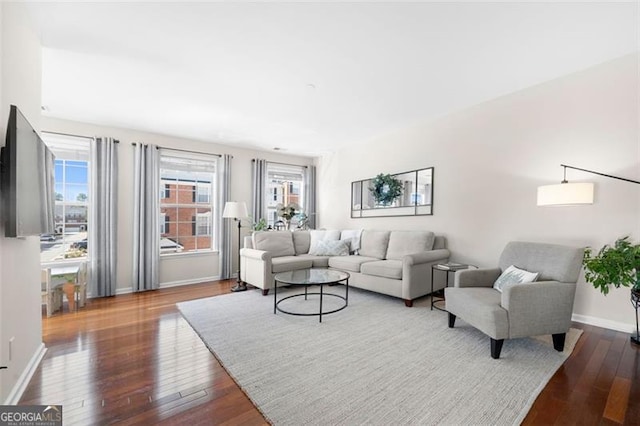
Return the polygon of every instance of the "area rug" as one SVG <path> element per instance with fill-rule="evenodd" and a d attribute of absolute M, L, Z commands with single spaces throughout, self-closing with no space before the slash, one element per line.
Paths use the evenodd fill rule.
<path fill-rule="evenodd" d="M 429 309 L 429 298 L 421 298 L 409 309 L 401 300 L 356 289 L 349 289 L 349 307 L 339 312 L 324 316 L 320 324 L 317 317 L 304 317 L 273 313 L 273 295 L 265 296 L 256 290 L 179 303 L 179 310 L 210 350 L 268 420 L 275 425 L 387 425 L 391 424 L 448 425 L 476 424 L 499 425 L 519 424 L 524 418 L 541 390 L 570 354 L 581 332 L 572 328 L 568 334 L 564 352 L 555 352 L 550 339 L 528 338 L 505 341 L 499 361 L 490 357 L 489 338 L 458 319 L 455 329 L 448 329 L 446 312 Z M 318 299 L 293 298 L 286 301 L 286 310 L 316 310 Z M 331 292 L 343 293 L 344 287 L 330 287 Z M 341 301 L 336 298 L 324 298 L 332 303 Z"/>

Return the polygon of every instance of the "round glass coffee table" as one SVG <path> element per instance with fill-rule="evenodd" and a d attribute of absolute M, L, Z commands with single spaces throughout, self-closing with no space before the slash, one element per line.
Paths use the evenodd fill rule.
<path fill-rule="evenodd" d="M 340 311 L 348 306 L 348 282 L 350 275 L 346 272 L 334 270 L 313 268 L 279 273 L 274 276 L 274 315 L 279 311 L 288 315 L 307 316 L 319 316 L 319 322 L 322 322 L 322 316 Z M 307 301 L 309 295 L 319 295 L 319 309 L 317 313 L 305 313 L 286 310 L 278 305 L 285 300 L 300 297 L 304 297 Z M 291 295 L 278 299 L 278 283 L 290 286 L 304 286 L 304 293 Z M 327 311 L 323 311 L 323 298 L 328 296 L 341 299 L 345 302 L 337 308 Z M 343 283 L 344 281 L 345 292 L 344 296 L 340 294 L 325 292 L 324 285 L 335 285 Z M 309 292 L 308 287 L 314 285 L 319 285 L 319 292 Z"/>

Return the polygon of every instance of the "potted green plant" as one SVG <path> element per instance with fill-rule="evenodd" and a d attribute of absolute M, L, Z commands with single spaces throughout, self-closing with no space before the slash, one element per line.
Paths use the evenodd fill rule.
<path fill-rule="evenodd" d="M 595 254 L 591 248 L 587 247 L 584 252 L 583 263 L 585 270 L 585 279 L 604 294 L 608 294 L 611 286 L 618 288 L 622 286 L 631 288 L 631 302 L 636 310 L 636 336 L 630 337 L 635 343 L 640 344 L 640 332 L 638 328 L 638 309 L 640 302 L 640 244 L 633 244 L 627 236 L 616 240 L 613 246 L 605 245 Z"/>

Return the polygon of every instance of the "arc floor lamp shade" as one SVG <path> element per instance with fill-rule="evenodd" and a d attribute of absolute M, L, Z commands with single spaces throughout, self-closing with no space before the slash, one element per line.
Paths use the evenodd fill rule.
<path fill-rule="evenodd" d="M 548 185 L 538 187 L 537 196 L 537 206 L 568 205 L 593 204 L 594 198 L 594 184 L 585 182 L 575 183 L 570 183 L 567 182 L 558 184 Z"/>

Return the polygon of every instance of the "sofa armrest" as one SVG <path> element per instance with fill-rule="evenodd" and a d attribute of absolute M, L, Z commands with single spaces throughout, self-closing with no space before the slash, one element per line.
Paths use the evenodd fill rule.
<path fill-rule="evenodd" d="M 262 260 L 264 261 L 271 260 L 272 256 L 269 252 L 261 250 L 246 248 L 241 248 L 240 253 L 241 257 L 246 257 L 252 259 Z"/>
<path fill-rule="evenodd" d="M 410 266 L 432 262 L 439 262 L 448 259 L 450 255 L 449 249 L 436 249 L 438 250 L 433 250 L 410 254 L 402 257 L 403 264 Z"/>
<path fill-rule="evenodd" d="M 436 250 L 426 251 L 403 256 L 402 261 L 402 298 L 406 300 L 412 300 L 431 292 L 432 265 L 439 263 L 446 262 L 449 257 L 449 250 L 445 249 L 438 249 Z"/>
<path fill-rule="evenodd" d="M 456 272 L 454 282 L 454 287 L 492 287 L 494 283 L 501 273 L 501 268 L 485 268 L 483 269 L 470 269 L 460 270 Z"/>
<path fill-rule="evenodd" d="M 530 283 L 505 285 L 501 296 L 501 306 L 509 312 L 510 338 L 547 334 L 565 333 L 570 328 L 576 284 L 556 281 L 541 281 Z"/>

